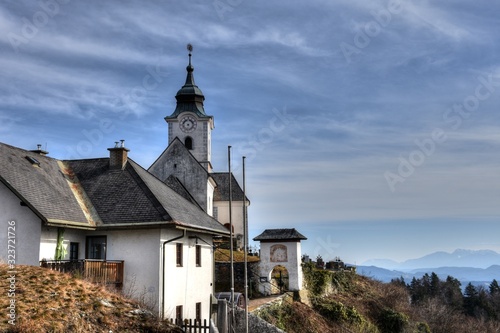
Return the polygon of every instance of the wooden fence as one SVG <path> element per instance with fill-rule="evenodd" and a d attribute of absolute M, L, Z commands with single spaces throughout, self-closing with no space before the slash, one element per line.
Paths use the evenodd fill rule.
<path fill-rule="evenodd" d="M 56 260 L 58 261 L 50 260 L 51 261 L 43 260 L 40 262 L 40 266 L 52 270 L 61 272 L 72 273 L 79 275 L 83 278 L 88 279 L 92 282 L 106 284 L 114 284 L 117 288 L 121 288 L 123 284 L 124 266 L 124 260 L 99 260 L 85 259 L 83 260 Z"/>
<path fill-rule="evenodd" d="M 186 319 L 183 320 L 179 319 L 174 319 L 176 320 L 170 319 L 170 322 L 182 328 L 183 331 L 187 333 L 209 333 L 210 331 L 210 326 L 206 319 L 203 320 L 203 325 L 200 320 Z"/>

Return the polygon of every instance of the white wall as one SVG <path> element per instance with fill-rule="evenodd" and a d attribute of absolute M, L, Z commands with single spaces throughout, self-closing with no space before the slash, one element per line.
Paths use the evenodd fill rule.
<path fill-rule="evenodd" d="M 1 228 L 0 233 L 0 261 L 7 263 L 8 259 L 13 259 L 7 255 L 14 254 L 11 250 L 15 250 L 15 258 L 16 264 L 23 265 L 39 265 L 39 246 L 42 222 L 40 218 L 35 215 L 28 207 L 20 205 L 20 199 L 13 193 L 0 181 L 0 224 Z M 14 225 L 15 229 L 9 229 L 8 221 L 15 221 Z M 15 239 L 15 243 L 9 240 L 9 236 L 13 239 Z M 11 252 L 9 253 L 8 245 L 15 246 L 10 248 Z M 13 232 L 9 235 L 7 232 Z"/>
<path fill-rule="evenodd" d="M 64 233 L 64 245 L 67 252 L 64 259 L 69 260 L 69 242 L 79 242 L 79 259 L 85 259 L 86 243 L 86 236 L 107 236 L 106 260 L 124 260 L 124 281 L 122 290 L 126 295 L 145 302 L 150 306 L 154 308 L 158 308 L 159 290 L 159 273 L 160 229 L 156 229 L 123 230 L 103 231 L 95 231 L 72 229 L 66 229 Z M 54 260 L 57 237 L 57 228 L 44 227 L 42 230 L 42 235 L 40 243 L 40 260 L 44 258 L 48 260 Z"/>
<path fill-rule="evenodd" d="M 272 270 L 279 265 L 284 267 L 287 269 L 289 276 L 289 290 L 302 290 L 302 280 L 303 278 L 301 264 L 301 246 L 300 242 L 278 242 L 261 242 L 260 247 L 260 277 L 266 277 L 270 281 Z M 283 262 L 275 262 L 271 261 L 271 247 L 278 244 L 287 247 L 287 260 Z M 268 283 L 261 283 L 259 289 L 263 294 L 270 290 Z"/>
<path fill-rule="evenodd" d="M 42 227 L 40 239 L 39 260 L 54 260 L 56 246 L 57 244 L 57 227 Z M 78 250 L 79 258 L 77 259 L 84 259 L 85 255 L 86 235 L 88 231 L 80 229 L 67 229 L 66 227 L 63 237 L 63 246 L 66 250 L 66 254 L 63 260 L 69 260 L 70 252 L 69 246 L 70 242 L 74 242 L 79 243 L 79 252 Z"/>
<path fill-rule="evenodd" d="M 107 251 L 106 256 L 107 260 L 124 260 L 124 279 L 123 292 L 130 295 L 134 298 L 146 302 L 149 306 L 157 308 L 159 296 L 159 255 L 160 247 L 159 243 L 160 235 L 160 229 L 139 229 L 137 230 L 119 230 L 96 233 L 96 235 L 101 234 L 107 236 Z"/>
<path fill-rule="evenodd" d="M 243 201 L 232 201 L 231 213 L 232 217 L 232 221 L 235 235 L 244 235 L 244 230 L 243 221 L 244 223 L 243 214 Z M 217 207 L 217 219 L 220 223 L 224 224 L 229 223 L 229 201 L 214 201 L 214 207 Z"/>
<path fill-rule="evenodd" d="M 175 318 L 176 312 L 176 306 L 183 305 L 183 318 L 188 319 L 195 319 L 196 315 L 196 303 L 201 301 L 201 319 L 209 319 L 209 313 L 211 304 L 210 297 L 213 292 L 213 260 L 212 237 L 209 235 L 187 232 L 184 238 L 165 244 L 165 259 L 164 263 L 165 275 L 165 295 L 164 318 Z M 196 267 L 196 240 L 188 238 L 191 236 L 198 236 L 206 242 L 198 240 L 198 244 L 201 245 L 201 257 L 202 263 L 201 267 Z M 176 243 L 183 243 L 183 263 L 182 267 L 177 267 L 176 262 Z M 177 230 L 169 230 L 162 233 L 162 242 L 181 235 L 183 231 Z"/>

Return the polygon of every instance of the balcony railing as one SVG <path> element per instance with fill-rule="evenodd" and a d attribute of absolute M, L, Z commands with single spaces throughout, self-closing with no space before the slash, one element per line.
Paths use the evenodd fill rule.
<path fill-rule="evenodd" d="M 40 266 L 51 270 L 68 273 L 76 274 L 94 283 L 107 284 L 114 284 L 118 289 L 122 287 L 123 283 L 124 261 L 122 260 L 103 260 L 86 259 L 82 260 L 44 260 L 40 261 Z"/>

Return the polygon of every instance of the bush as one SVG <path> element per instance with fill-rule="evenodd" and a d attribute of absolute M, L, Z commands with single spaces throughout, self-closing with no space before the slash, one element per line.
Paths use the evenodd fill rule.
<path fill-rule="evenodd" d="M 405 314 L 397 312 L 389 308 L 385 308 L 381 313 L 378 321 L 378 325 L 382 332 L 391 333 L 402 333 L 407 325 L 409 321 L 409 317 Z"/>

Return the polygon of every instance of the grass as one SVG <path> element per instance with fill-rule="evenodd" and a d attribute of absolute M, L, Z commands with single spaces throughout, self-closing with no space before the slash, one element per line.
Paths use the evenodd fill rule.
<path fill-rule="evenodd" d="M 143 308 L 139 303 L 103 287 L 77 278 L 69 274 L 50 271 L 43 268 L 31 266 L 16 266 L 15 283 L 15 306 L 16 316 L 15 325 L 9 324 L 7 308 L 11 299 L 7 296 L 9 277 L 7 265 L 0 264 L 0 276 L 3 286 L 2 297 L 0 297 L 0 307 L 4 312 L 0 326 L 0 332 L 36 332 L 45 333 L 52 332 L 56 333 L 61 332 L 147 332 L 170 333 L 182 332 L 179 328 L 159 320 L 152 313 L 142 314 L 137 314 L 132 311 Z"/>
<path fill-rule="evenodd" d="M 215 252 L 215 261 L 218 262 L 226 262 L 230 261 L 230 251 L 231 250 L 218 248 Z M 233 251 L 233 256 L 234 262 L 244 262 L 244 252 L 242 251 L 235 251 L 237 250 Z M 247 261 L 250 262 L 256 262 L 260 260 L 261 259 L 257 256 L 247 256 Z"/>

